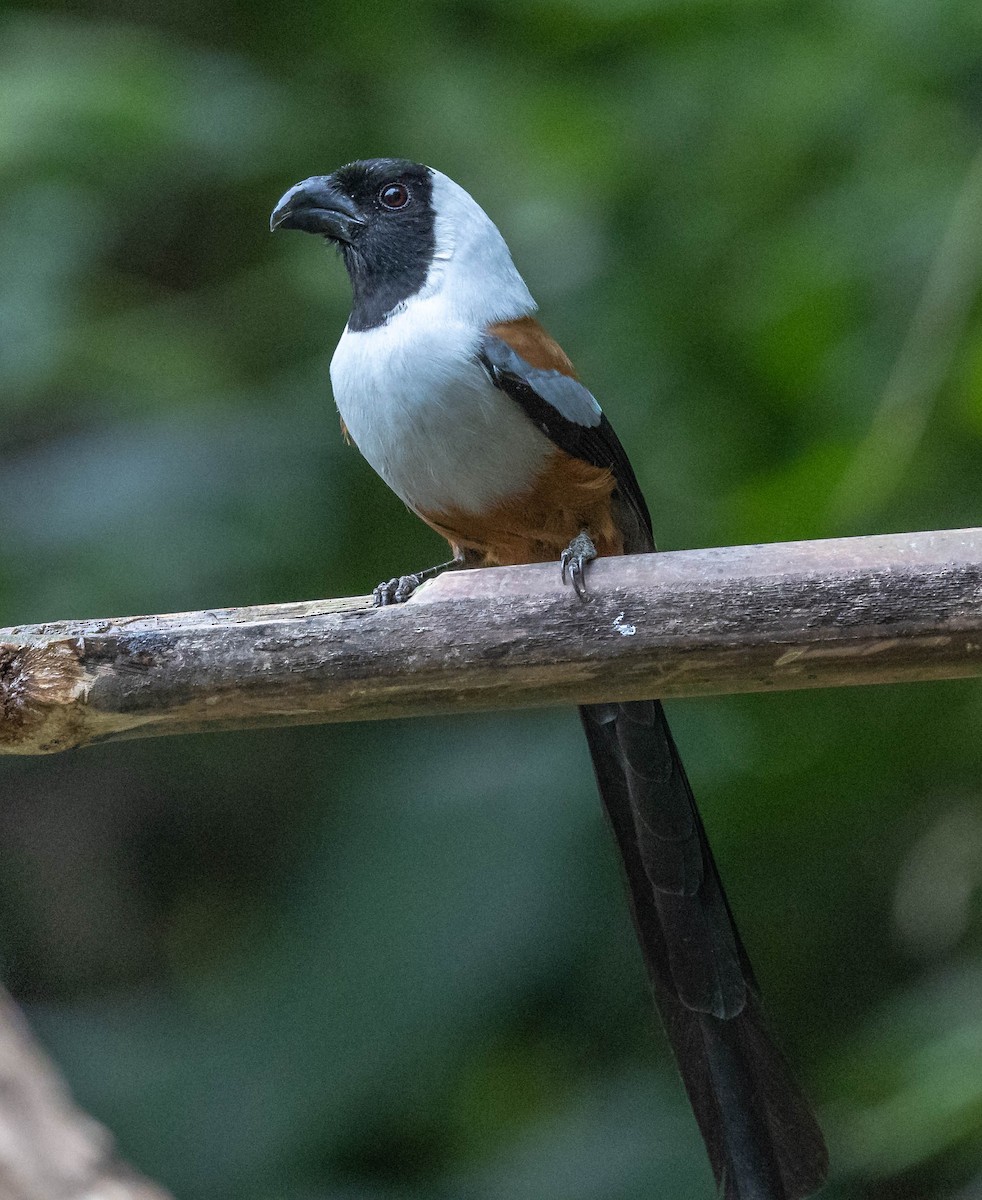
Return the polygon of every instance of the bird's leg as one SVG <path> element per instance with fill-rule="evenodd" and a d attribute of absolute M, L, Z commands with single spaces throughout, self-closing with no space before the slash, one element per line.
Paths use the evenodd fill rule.
<path fill-rule="evenodd" d="M 586 564 L 597 557 L 596 548 L 587 531 L 583 529 L 562 553 L 560 561 L 562 581 L 567 583 L 567 575 L 578 597 L 585 598 L 586 588 L 584 576 Z"/>
<path fill-rule="evenodd" d="M 406 602 L 423 582 L 436 577 L 446 571 L 465 566 L 465 559 L 463 555 L 458 555 L 452 559 L 416 573 L 399 576 L 380 583 L 373 591 L 374 606 L 381 607 Z"/>

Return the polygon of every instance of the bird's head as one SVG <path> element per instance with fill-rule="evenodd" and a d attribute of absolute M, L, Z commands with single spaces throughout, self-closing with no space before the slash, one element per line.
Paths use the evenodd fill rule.
<path fill-rule="evenodd" d="M 384 158 L 352 162 L 329 175 L 311 177 L 289 189 L 277 204 L 270 219 L 271 230 L 294 229 L 323 236 L 339 248 L 353 286 L 353 306 L 348 328 L 354 331 L 379 326 L 413 297 L 444 293 L 458 313 L 484 322 L 522 315 L 535 307 L 498 230 L 472 197 L 449 178 L 427 166 L 404 159 Z"/>

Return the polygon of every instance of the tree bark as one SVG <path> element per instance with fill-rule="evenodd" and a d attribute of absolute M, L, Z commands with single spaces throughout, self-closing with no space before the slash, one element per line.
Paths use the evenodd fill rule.
<path fill-rule="evenodd" d="M 587 568 L 588 597 L 583 601 L 561 583 L 557 564 L 449 573 L 423 587 L 407 605 L 372 610 L 369 597 L 158 616 L 65 622 L 0 630 L 0 753 L 39 754 L 108 740 L 174 733 L 628 699 L 839 686 L 982 675 L 982 529 L 960 530 L 689 551 L 597 560 Z"/>
<path fill-rule="evenodd" d="M 76 1107 L 55 1069 L 30 1036 L 22 1016 L 5 992 L 0 991 L 0 1200 L 170 1200 L 169 1193 L 134 1172 L 117 1158 L 112 1138 L 104 1127 Z"/>

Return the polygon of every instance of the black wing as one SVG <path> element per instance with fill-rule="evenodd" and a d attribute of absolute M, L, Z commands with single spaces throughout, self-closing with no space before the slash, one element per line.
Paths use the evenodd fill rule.
<path fill-rule="evenodd" d="M 617 436 L 593 395 L 577 380 L 559 371 L 532 367 L 501 338 L 485 333 L 478 352 L 478 360 L 487 372 L 493 384 L 518 404 L 534 424 L 560 449 L 575 458 L 612 471 L 615 482 L 615 495 L 630 509 L 645 532 L 650 545 L 630 546 L 631 550 L 653 549 L 651 518 L 631 464 Z"/>

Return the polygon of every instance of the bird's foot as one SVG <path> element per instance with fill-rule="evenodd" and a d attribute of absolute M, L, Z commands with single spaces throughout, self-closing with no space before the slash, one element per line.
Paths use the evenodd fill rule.
<path fill-rule="evenodd" d="M 560 561 L 562 581 L 571 583 L 578 597 L 584 598 L 586 594 L 585 575 L 585 565 L 597 557 L 596 547 L 585 529 L 573 539 L 570 544 L 562 553 Z"/>
<path fill-rule="evenodd" d="M 404 603 L 409 600 L 420 585 L 446 571 L 462 566 L 463 558 L 455 558 L 444 563 L 428 568 L 416 573 L 395 577 L 376 586 L 372 593 L 375 607 L 381 607 Z"/>
<path fill-rule="evenodd" d="M 417 573 L 396 577 L 380 583 L 374 588 L 372 593 L 375 607 L 382 607 L 406 602 L 423 582 L 422 573 Z"/>

